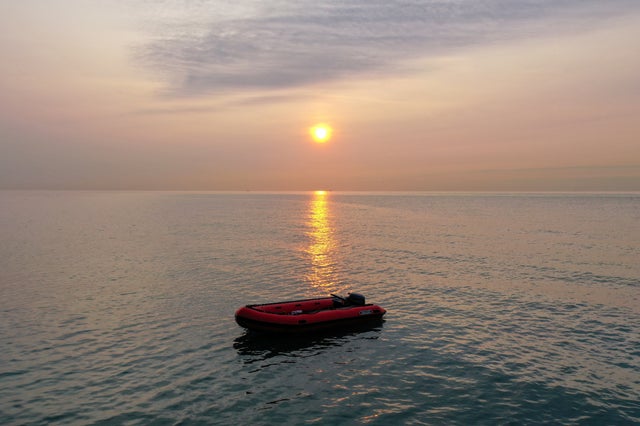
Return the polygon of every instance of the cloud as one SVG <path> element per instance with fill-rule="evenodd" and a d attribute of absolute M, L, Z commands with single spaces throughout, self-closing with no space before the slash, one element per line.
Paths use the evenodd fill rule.
<path fill-rule="evenodd" d="M 258 7 L 243 13 L 222 13 L 220 2 L 197 2 L 193 10 L 198 16 L 183 16 L 182 20 L 160 24 L 153 40 L 139 49 L 139 58 L 148 66 L 160 72 L 167 82 L 170 94 L 186 96 L 242 89 L 281 89 L 335 80 L 365 73 L 374 74 L 394 70 L 401 61 L 445 52 L 452 49 L 520 37 L 584 27 L 610 16 L 640 9 L 638 1 L 620 0 L 605 2 L 590 0 L 538 0 L 510 1 L 500 0 L 406 1 L 402 2 L 376 1 L 347 1 L 337 0 L 325 2 L 299 0 L 288 2 L 270 2 L 270 7 Z M 189 2 L 163 2 L 163 17 L 168 16 L 167 6 L 182 10 Z"/>
<path fill-rule="evenodd" d="M 304 94 L 277 94 L 275 95 L 242 96 L 220 102 L 214 104 L 200 105 L 176 105 L 170 104 L 167 106 L 159 106 L 139 109 L 132 112 L 128 112 L 123 115 L 139 115 L 143 116 L 162 115 L 191 114 L 211 113 L 235 107 L 240 107 L 281 103 L 294 101 L 307 98 L 308 96 Z"/>

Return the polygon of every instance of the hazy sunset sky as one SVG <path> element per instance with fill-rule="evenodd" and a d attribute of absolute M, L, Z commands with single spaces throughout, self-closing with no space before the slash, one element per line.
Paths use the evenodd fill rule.
<path fill-rule="evenodd" d="M 282 0 L 267 1 L 19 0 L 0 3 L 0 188 L 226 190 L 590 190 L 640 191 L 640 0 L 518 0 L 334 1 Z M 332 138 L 325 144 L 314 143 L 308 129 L 320 121 L 333 127 Z"/>

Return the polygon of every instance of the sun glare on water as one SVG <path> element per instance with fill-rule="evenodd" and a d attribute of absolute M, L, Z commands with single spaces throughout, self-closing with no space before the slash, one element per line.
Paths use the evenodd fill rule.
<path fill-rule="evenodd" d="M 315 142 L 320 143 L 325 143 L 330 139 L 332 131 L 331 127 L 325 124 L 317 124 L 311 128 L 310 133 Z"/>

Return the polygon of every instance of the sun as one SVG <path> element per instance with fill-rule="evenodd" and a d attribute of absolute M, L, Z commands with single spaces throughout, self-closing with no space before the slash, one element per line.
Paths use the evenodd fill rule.
<path fill-rule="evenodd" d="M 310 133 L 315 142 L 320 143 L 324 143 L 328 141 L 331 137 L 332 129 L 329 125 L 321 123 L 317 124 L 310 128 Z"/>

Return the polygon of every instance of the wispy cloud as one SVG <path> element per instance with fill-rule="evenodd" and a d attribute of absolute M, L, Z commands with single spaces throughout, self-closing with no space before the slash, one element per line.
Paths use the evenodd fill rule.
<path fill-rule="evenodd" d="M 383 73 L 398 66 L 399 61 L 443 53 L 450 49 L 520 37 L 547 35 L 551 32 L 573 30 L 593 25 L 602 19 L 640 9 L 640 3 L 634 0 L 614 0 L 606 2 L 591 0 L 533 0 L 513 1 L 495 0 L 365 1 L 337 1 L 319 2 L 307 0 L 273 2 L 256 4 L 243 10 L 220 1 L 183 1 L 162 1 L 162 9 L 153 39 L 138 51 L 141 60 L 161 73 L 167 82 L 169 93 L 182 96 L 242 89 L 279 89 L 329 81 L 365 73 Z M 180 20 L 162 21 L 162 16 L 168 16 L 167 9 L 182 10 Z"/>
<path fill-rule="evenodd" d="M 199 105 L 178 105 L 170 104 L 166 106 L 159 106 L 151 108 L 145 108 L 129 112 L 122 115 L 163 115 L 211 113 L 235 107 L 240 107 L 260 105 L 266 104 L 271 105 L 278 103 L 282 103 L 306 98 L 309 95 L 301 94 L 268 95 L 250 96 L 242 96 L 213 104 Z"/>

